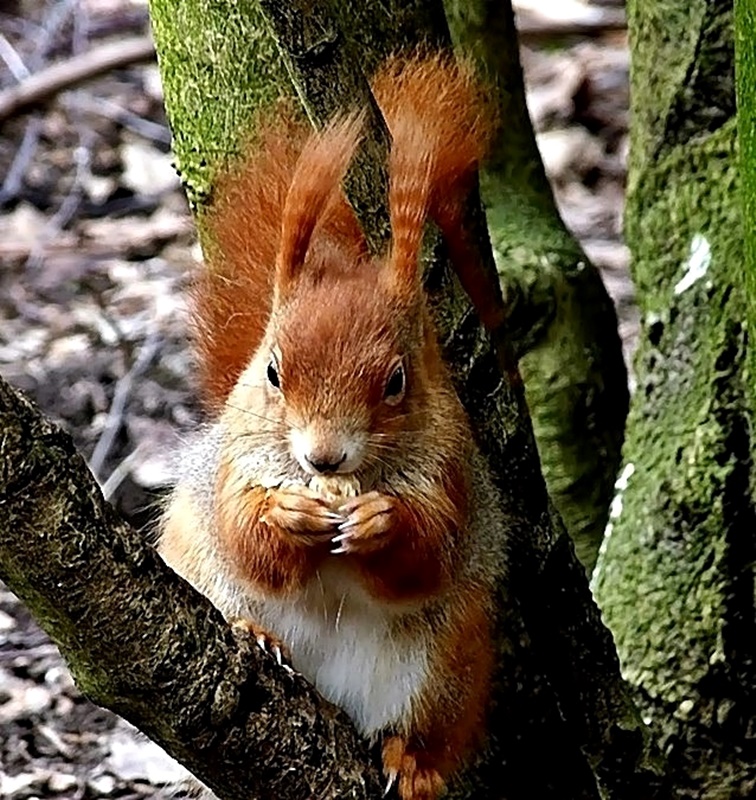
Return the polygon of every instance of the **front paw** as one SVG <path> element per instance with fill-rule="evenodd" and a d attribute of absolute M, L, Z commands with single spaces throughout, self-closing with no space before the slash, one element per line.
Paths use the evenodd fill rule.
<path fill-rule="evenodd" d="M 344 517 L 340 514 L 334 512 L 326 499 L 316 492 L 303 485 L 291 485 L 268 490 L 265 511 L 261 518 L 261 522 L 295 534 L 292 540 L 302 544 L 316 544 L 326 542 L 331 538 Z"/>
<path fill-rule="evenodd" d="M 365 554 L 374 552 L 386 546 L 390 540 L 396 526 L 396 514 L 398 503 L 397 498 L 372 491 L 353 498 L 339 507 L 338 511 L 343 520 L 338 526 L 339 534 L 331 539 L 334 548 L 330 551 L 334 554 L 348 553 L 353 554 Z"/>

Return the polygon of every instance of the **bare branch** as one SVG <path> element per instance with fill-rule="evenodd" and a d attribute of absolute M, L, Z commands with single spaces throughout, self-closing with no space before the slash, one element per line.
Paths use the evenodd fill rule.
<path fill-rule="evenodd" d="M 81 55 L 53 65 L 31 76 L 15 86 L 0 92 L 0 122 L 29 107 L 46 101 L 60 92 L 82 82 L 114 69 L 154 59 L 155 55 L 152 40 L 145 35 L 99 46 Z"/>
<path fill-rule="evenodd" d="M 105 501 L 68 435 L 41 416 L 36 408 L 0 378 L 0 577 L 31 607 L 44 630 L 57 642 L 81 690 L 97 703 L 116 711 L 161 744 L 223 798 L 278 797 L 380 798 L 383 790 L 367 749 L 344 713 L 325 702 L 302 677 L 286 673 L 249 638 L 237 638 L 209 602 L 173 573 L 138 533 L 119 520 Z"/>

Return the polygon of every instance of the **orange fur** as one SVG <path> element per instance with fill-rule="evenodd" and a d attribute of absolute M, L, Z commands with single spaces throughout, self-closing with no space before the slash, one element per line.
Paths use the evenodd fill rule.
<path fill-rule="evenodd" d="M 212 407 L 220 407 L 237 381 L 250 356 L 260 344 L 271 311 L 276 259 L 279 248 L 283 210 L 297 157 L 306 137 L 306 130 L 282 109 L 273 118 L 261 120 L 255 145 L 243 162 L 236 164 L 216 179 L 214 203 L 206 218 L 207 236 L 206 249 L 207 269 L 200 274 L 191 292 L 193 310 L 192 317 L 200 383 L 206 402 Z"/>
<path fill-rule="evenodd" d="M 461 463 L 449 465 L 444 475 L 440 476 L 434 494 L 410 493 L 396 499 L 395 519 L 389 540 L 382 549 L 355 557 L 364 581 L 374 595 L 390 601 L 407 600 L 431 596 L 448 587 L 454 578 L 454 559 L 465 533 L 464 527 L 467 517 L 467 488 L 465 471 Z"/>
<path fill-rule="evenodd" d="M 281 241 L 277 264 L 276 289 L 284 294 L 292 284 L 304 262 L 314 228 L 321 218 L 328 203 L 339 191 L 340 182 L 356 149 L 363 120 L 361 115 L 350 115 L 343 118 L 336 118 L 321 132 L 314 134 L 306 141 L 297 161 L 282 214 L 281 225 Z"/>
<path fill-rule="evenodd" d="M 218 477 L 218 492 L 216 510 L 216 522 L 224 551 L 228 554 L 232 567 L 241 579 L 277 593 L 301 586 L 312 577 L 327 551 L 322 548 L 309 552 L 306 541 L 298 540 L 295 534 L 265 520 L 265 513 L 270 503 L 270 492 L 260 487 L 248 487 L 244 478 L 232 465 L 221 464 Z"/>
<path fill-rule="evenodd" d="M 212 463 L 212 514 L 211 535 L 236 583 L 260 596 L 284 596 L 308 586 L 328 559 L 339 559 L 345 574 L 376 602 L 398 610 L 436 603 L 443 611 L 428 634 L 432 677 L 384 750 L 386 771 L 397 770 L 402 800 L 435 800 L 449 775 L 465 761 L 481 737 L 491 676 L 490 597 L 463 569 L 480 531 L 471 531 L 472 433 L 443 363 L 422 288 L 419 255 L 427 216 L 439 223 L 461 277 L 485 311 L 492 296 L 462 225 L 465 203 L 493 127 L 472 72 L 442 55 L 390 62 L 374 80 L 374 93 L 393 137 L 389 166 L 390 251 L 382 258 L 370 257 L 362 231 L 339 186 L 360 138 L 361 115 L 339 117 L 319 133 L 309 133 L 287 113 L 263 123 L 253 152 L 220 179 L 209 219 L 208 271 L 194 289 L 194 321 L 202 387 L 223 434 Z M 310 477 L 304 455 L 294 452 L 297 435 L 337 459 L 345 447 L 363 448 L 352 477 L 369 482 L 357 497 L 328 509 L 303 486 Z M 191 579 L 212 591 L 214 577 L 192 560 L 203 558 L 188 532 L 197 502 L 178 489 L 164 526 L 163 553 Z M 399 363 L 404 382 L 392 396 L 388 387 Z"/>

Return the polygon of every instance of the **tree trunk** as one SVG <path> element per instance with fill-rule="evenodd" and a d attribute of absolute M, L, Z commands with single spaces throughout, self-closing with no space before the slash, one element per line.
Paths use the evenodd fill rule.
<path fill-rule="evenodd" d="M 607 519 L 619 462 L 629 397 L 615 310 L 599 274 L 561 220 L 542 164 L 528 114 L 510 0 L 445 0 L 454 36 L 462 51 L 473 56 L 482 73 L 495 85 L 501 125 L 491 156 L 486 163 L 481 182 L 493 247 L 509 311 L 507 327 L 518 355 L 544 476 L 549 492 L 574 541 L 577 554 L 589 573 L 593 569 Z"/>
<path fill-rule="evenodd" d="M 754 736 L 754 534 L 752 412 L 748 394 L 746 311 L 742 274 L 745 267 L 736 140 L 732 3 L 728 0 L 634 0 L 629 16 L 632 47 L 632 143 L 626 230 L 643 321 L 642 339 L 637 357 L 637 391 L 632 402 L 624 454 L 625 462 L 595 578 L 596 595 L 619 650 L 625 677 L 633 684 L 644 714 L 669 757 L 672 779 L 681 797 L 712 798 L 752 797 L 756 779 L 756 740 Z"/>
<path fill-rule="evenodd" d="M 70 446 L 5 390 L 0 396 L 4 435 L 0 440 L 0 572 L 61 645 L 83 690 L 140 726 L 209 783 L 221 797 L 378 797 L 374 762 L 345 720 L 299 680 L 287 691 L 289 676 L 267 660 L 234 642 L 216 614 L 114 520 L 70 456 Z M 588 592 L 584 572 L 546 495 L 518 372 L 493 349 L 468 302 L 437 257 L 428 270 L 428 289 L 432 294 L 444 350 L 481 447 L 491 465 L 507 517 L 506 537 L 511 551 L 511 576 L 500 592 L 497 690 L 489 722 L 489 745 L 483 758 L 451 787 L 453 798 L 631 798 L 656 796 L 660 782 L 647 761 L 645 734 L 619 677 L 614 648 Z M 267 83 L 268 66 L 276 81 L 284 81 L 256 4 L 152 1 L 155 27 L 180 168 L 198 209 L 211 192 L 213 170 L 247 137 L 254 108 L 279 90 Z M 316 64 L 321 83 L 301 74 L 296 85 L 314 119 L 326 119 L 335 104 L 345 107 L 353 98 L 338 72 L 346 62 L 362 96 L 360 65 L 370 60 L 321 8 L 278 5 L 279 23 L 271 17 L 289 65 Z M 392 36 L 449 43 L 440 4 L 397 2 L 338 9 L 353 18 L 342 30 L 386 31 L 382 47 L 400 43 Z M 380 175 L 380 165 L 357 162 L 350 192 L 371 191 L 372 197 L 355 197 L 362 221 L 379 241 L 382 199 L 368 182 Z M 492 264 L 491 254 L 481 250 L 480 265 Z M 117 591 L 108 593 L 107 577 L 112 572 Z"/>

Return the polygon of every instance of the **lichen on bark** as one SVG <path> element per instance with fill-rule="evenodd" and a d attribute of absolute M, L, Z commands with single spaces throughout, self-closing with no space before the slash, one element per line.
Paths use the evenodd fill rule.
<path fill-rule="evenodd" d="M 668 755 L 674 780 L 682 794 L 695 786 L 698 798 L 750 796 L 756 775 L 756 749 L 748 732 L 754 720 L 754 531 L 752 418 L 746 385 L 745 297 L 740 276 L 744 261 L 732 78 L 732 8 L 719 0 L 704 2 L 637 0 L 630 7 L 634 115 L 626 233 L 632 249 L 633 269 L 643 321 L 636 367 L 638 387 L 631 406 L 624 453 L 625 467 L 594 580 L 597 598 L 617 644 L 623 669 Z"/>

